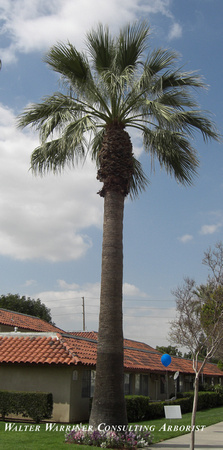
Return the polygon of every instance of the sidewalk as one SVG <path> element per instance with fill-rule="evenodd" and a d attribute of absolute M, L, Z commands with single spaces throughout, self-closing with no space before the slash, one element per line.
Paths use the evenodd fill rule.
<path fill-rule="evenodd" d="M 223 422 L 221 422 L 210 426 L 206 428 L 202 431 L 197 431 L 195 434 L 195 449 L 200 450 L 212 450 L 219 449 L 223 450 Z M 184 435 L 161 442 L 157 444 L 150 445 L 151 450 L 182 450 L 190 448 L 190 433 Z"/>

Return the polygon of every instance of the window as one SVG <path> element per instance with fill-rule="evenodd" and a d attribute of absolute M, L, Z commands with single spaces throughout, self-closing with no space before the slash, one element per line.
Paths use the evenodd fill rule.
<path fill-rule="evenodd" d="M 140 374 L 135 374 L 135 395 L 140 395 Z"/>
<path fill-rule="evenodd" d="M 160 392 L 161 394 L 165 394 L 165 387 L 166 383 L 165 376 L 161 376 L 160 379 Z"/>
<path fill-rule="evenodd" d="M 93 370 L 85 370 L 84 372 L 83 370 L 82 381 L 82 397 L 85 398 L 93 397 L 95 384 L 95 378 L 96 372 Z"/>
<path fill-rule="evenodd" d="M 94 394 L 95 384 L 96 372 L 97 371 L 93 370 L 91 372 L 91 382 L 90 391 L 90 395 L 92 398 Z"/>
<path fill-rule="evenodd" d="M 126 373 L 124 375 L 124 393 L 125 395 L 129 395 L 130 393 L 130 374 Z"/>
<path fill-rule="evenodd" d="M 145 374 L 141 375 L 141 395 L 148 396 L 148 375 L 143 375 Z"/>
<path fill-rule="evenodd" d="M 91 371 L 89 370 L 84 370 L 82 376 L 82 397 L 85 398 L 90 397 L 91 379 Z"/>
<path fill-rule="evenodd" d="M 135 395 L 141 395 L 148 396 L 148 375 L 142 374 L 135 374 Z"/>

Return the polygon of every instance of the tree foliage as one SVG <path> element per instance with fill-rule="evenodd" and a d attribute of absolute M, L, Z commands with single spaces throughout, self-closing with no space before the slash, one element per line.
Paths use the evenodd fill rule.
<path fill-rule="evenodd" d="M 202 263 L 206 266 L 207 266 L 210 272 L 208 279 L 208 283 L 212 286 L 212 285 L 219 286 L 219 285 L 223 286 L 223 245 L 222 241 L 218 241 L 213 249 L 211 247 L 204 253 L 204 257 Z"/>
<path fill-rule="evenodd" d="M 182 352 L 178 350 L 179 349 L 175 346 L 168 345 L 170 346 L 156 346 L 156 350 L 158 350 L 160 352 L 165 354 L 166 353 L 170 355 L 175 356 L 182 357 Z"/>
<path fill-rule="evenodd" d="M 48 322 L 49 323 L 53 324 L 50 309 L 43 304 L 40 299 L 35 300 L 28 297 L 22 296 L 21 298 L 19 294 L 8 294 L 6 295 L 1 295 L 0 300 L 0 308 L 8 309 L 8 310 L 30 315 L 38 317 Z"/>
<path fill-rule="evenodd" d="M 176 308 L 177 314 L 175 319 L 171 322 L 170 341 L 188 349 L 193 361 L 193 367 L 195 375 L 194 390 L 194 398 L 191 424 L 192 426 L 190 450 L 194 449 L 195 434 L 194 429 L 196 415 L 199 384 L 199 377 L 207 361 L 209 360 L 223 348 L 223 276 L 223 247 L 222 243 L 217 243 L 214 249 L 209 249 L 205 254 L 203 263 L 208 266 L 211 271 L 212 276 L 209 275 L 207 285 L 196 286 L 195 280 L 189 278 L 185 278 L 183 286 L 177 288 L 174 292 L 176 300 Z"/>
<path fill-rule="evenodd" d="M 170 337 L 171 341 L 181 346 L 189 349 L 192 356 L 195 360 L 195 367 L 198 368 L 198 356 L 202 356 L 202 359 L 210 359 L 217 351 L 223 341 L 223 287 L 219 286 L 214 288 L 214 290 L 210 290 L 210 286 L 208 283 L 206 291 L 204 286 L 196 287 L 195 281 L 186 277 L 183 286 L 179 287 L 174 291 L 176 302 L 177 317 L 171 323 L 171 328 Z"/>

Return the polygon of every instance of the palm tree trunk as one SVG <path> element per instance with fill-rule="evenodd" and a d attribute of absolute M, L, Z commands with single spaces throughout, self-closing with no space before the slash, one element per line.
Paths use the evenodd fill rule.
<path fill-rule="evenodd" d="M 106 192 L 104 199 L 104 218 L 103 233 L 102 256 L 101 291 L 98 340 L 97 351 L 97 361 L 95 389 L 90 420 L 90 424 L 96 429 L 100 423 L 105 423 L 108 425 L 127 425 L 127 418 L 124 395 L 123 330 L 122 296 L 123 274 L 123 228 L 124 194 L 110 190 Z"/>

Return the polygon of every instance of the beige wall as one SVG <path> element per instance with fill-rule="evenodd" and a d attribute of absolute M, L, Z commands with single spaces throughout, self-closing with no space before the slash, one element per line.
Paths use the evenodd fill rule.
<path fill-rule="evenodd" d="M 5 390 L 25 391 L 44 392 L 49 392 L 53 394 L 53 415 L 50 421 L 60 422 L 77 423 L 89 419 L 89 398 L 82 398 L 82 379 L 83 369 L 76 366 L 28 365 L 19 364 L 7 365 L 0 365 L 0 389 Z"/>
<path fill-rule="evenodd" d="M 83 398 L 82 395 L 82 377 L 84 370 L 88 370 L 83 368 L 78 368 L 78 369 L 74 367 L 72 373 L 71 387 L 70 402 L 71 406 L 70 411 L 70 422 L 75 423 L 83 421 L 87 421 L 89 418 L 89 407 L 90 399 L 88 398 Z"/>
<path fill-rule="evenodd" d="M 53 408 L 53 415 L 51 420 L 59 422 L 69 422 L 70 418 L 70 392 L 72 368 L 59 366 L 23 365 L 2 365 L 0 367 L 0 386 L 2 390 L 28 391 L 43 392 L 49 392 L 53 394 L 54 407 Z"/>

